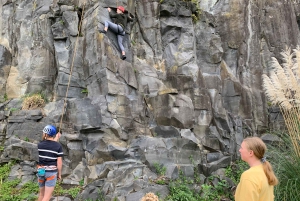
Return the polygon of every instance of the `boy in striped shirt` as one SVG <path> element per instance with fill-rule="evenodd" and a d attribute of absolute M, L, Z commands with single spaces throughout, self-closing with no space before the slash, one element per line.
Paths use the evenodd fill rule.
<path fill-rule="evenodd" d="M 62 163 L 62 159 L 63 153 L 62 146 L 57 142 L 61 135 L 53 125 L 47 125 L 43 130 L 43 134 L 42 141 L 38 145 L 39 158 L 38 169 L 38 181 L 40 189 L 38 201 L 48 201 L 51 199 L 57 179 L 61 179 Z"/>

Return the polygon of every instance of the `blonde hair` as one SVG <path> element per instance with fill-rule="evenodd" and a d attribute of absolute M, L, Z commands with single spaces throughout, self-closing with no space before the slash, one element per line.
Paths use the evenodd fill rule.
<path fill-rule="evenodd" d="M 270 185 L 274 186 L 278 184 L 278 180 L 274 173 L 274 172 L 270 163 L 266 160 L 264 160 L 264 155 L 267 149 L 267 148 L 264 142 L 258 137 L 251 137 L 244 139 L 245 144 L 246 143 L 248 149 L 253 151 L 254 155 L 259 159 L 264 161 L 262 161 L 264 171 L 266 176 L 268 180 L 269 185 Z"/>
<path fill-rule="evenodd" d="M 45 140 L 47 140 L 49 138 L 55 138 L 56 136 L 57 135 L 51 136 L 45 133 L 43 133 L 42 137 L 42 141 Z"/>

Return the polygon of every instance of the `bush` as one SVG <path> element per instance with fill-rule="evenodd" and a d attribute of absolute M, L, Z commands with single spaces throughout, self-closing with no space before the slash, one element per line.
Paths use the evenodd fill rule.
<path fill-rule="evenodd" d="M 249 169 L 249 165 L 245 162 L 241 160 L 237 160 L 228 167 L 226 168 L 225 173 L 226 177 L 230 178 L 234 183 L 236 185 L 238 184 L 242 173 L 246 170 Z"/>
<path fill-rule="evenodd" d="M 153 193 L 150 192 L 146 194 L 141 200 L 142 201 L 159 201 L 158 196 Z"/>
<path fill-rule="evenodd" d="M 182 171 L 179 171 L 179 178 L 169 183 L 169 187 L 170 193 L 167 198 L 166 200 L 171 201 L 207 201 L 228 200 L 233 200 L 233 197 L 229 188 L 227 181 L 219 179 L 217 176 L 212 176 L 208 177 L 206 183 L 200 186 L 200 190 L 196 191 L 194 187 L 199 185 L 199 183 L 195 182 L 198 180 L 190 180 L 186 178 Z M 219 181 L 214 184 L 213 180 L 214 180 L 216 179 Z"/>
<path fill-rule="evenodd" d="M 41 94 L 32 94 L 34 95 L 30 95 L 24 98 L 22 105 L 22 109 L 25 110 L 31 110 L 39 108 L 43 108 L 45 104 L 45 100 Z"/>

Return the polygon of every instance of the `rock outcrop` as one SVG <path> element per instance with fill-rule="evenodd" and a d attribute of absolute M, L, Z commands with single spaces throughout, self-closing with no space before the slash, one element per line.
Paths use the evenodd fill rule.
<path fill-rule="evenodd" d="M 37 155 L 36 145 L 41 135 L 42 128 L 49 123 L 60 127 L 63 133 L 61 140 L 65 154 L 64 159 L 63 184 L 77 185 L 83 180 L 85 187 L 78 199 L 98 199 L 100 190 L 108 200 L 139 200 L 148 192 L 159 192 L 164 198 L 168 193 L 168 189 L 152 182 L 158 176 L 155 172 L 154 164 L 158 163 L 166 167 L 166 178 L 177 178 L 180 169 L 188 176 L 193 176 L 196 165 L 204 178 L 218 170 L 227 166 L 238 157 L 238 146 L 246 136 L 263 134 L 268 129 L 277 129 L 284 125 L 279 111 L 275 108 L 269 108 L 262 87 L 262 73 L 268 73 L 268 63 L 272 55 L 280 59 L 280 51 L 287 46 L 294 47 L 299 44 L 299 26 L 300 4 L 295 1 L 279 0 L 250 0 L 238 1 L 228 0 L 220 1 L 144 0 L 140 1 L 130 0 L 89 0 L 50 0 L 20 1 L 2 0 L 0 7 L 0 70 L 0 119 L 1 163 L 14 159 L 22 162 L 15 166 L 10 176 L 21 178 L 23 182 L 33 180 Z M 105 20 L 110 20 L 106 7 L 116 7 L 121 4 L 135 17 L 134 22 L 128 24 L 123 42 L 126 50 L 127 60 L 121 60 L 116 37 L 110 30 L 106 35 L 98 32 L 103 28 Z M 34 93 L 41 93 L 48 101 L 45 107 L 37 110 L 22 110 L 22 96 Z"/>

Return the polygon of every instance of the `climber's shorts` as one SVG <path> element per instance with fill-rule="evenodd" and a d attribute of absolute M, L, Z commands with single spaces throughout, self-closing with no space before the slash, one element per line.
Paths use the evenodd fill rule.
<path fill-rule="evenodd" d="M 38 183 L 40 188 L 45 187 L 45 186 L 48 187 L 54 187 L 56 185 L 57 177 L 57 172 L 48 172 L 46 171 L 44 176 L 38 176 Z"/>

